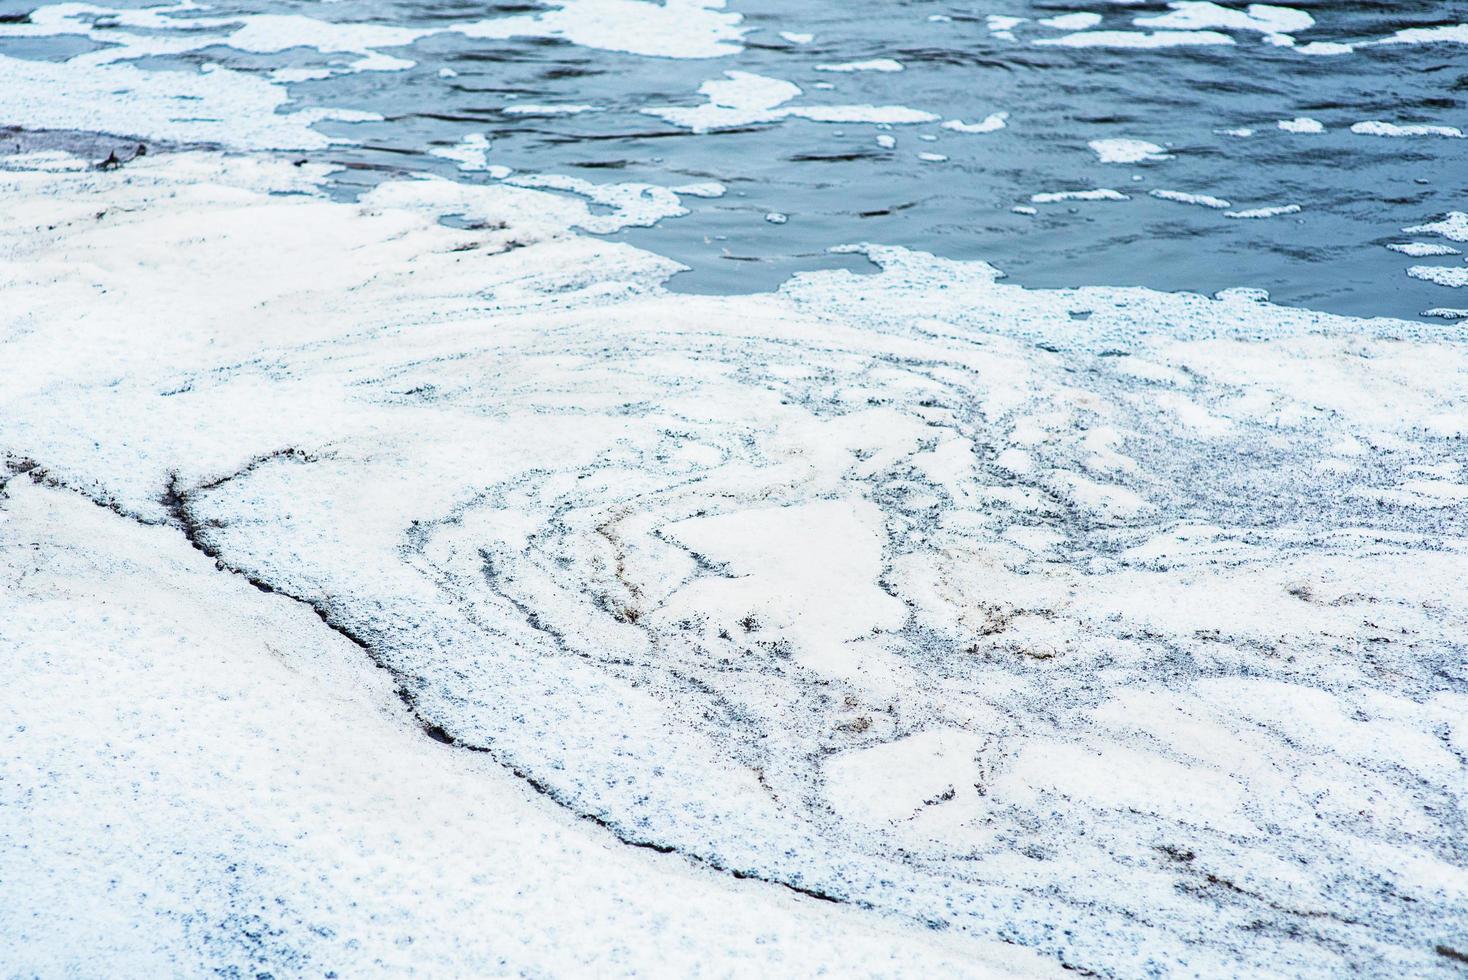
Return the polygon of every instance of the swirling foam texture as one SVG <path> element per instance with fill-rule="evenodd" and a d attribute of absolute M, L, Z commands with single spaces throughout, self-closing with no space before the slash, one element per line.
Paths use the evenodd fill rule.
<path fill-rule="evenodd" d="M 348 205 L 317 194 L 318 170 L 199 154 L 148 158 L 112 174 L 36 159 L 3 174 L 1 432 L 12 476 L 0 507 L 4 629 L 22 653 L 11 662 L 6 756 L 27 761 L 0 818 L 8 847 L 29 838 L 0 914 L 41 970 L 106 948 L 140 971 L 173 953 L 287 971 L 293 955 L 317 964 L 395 963 L 471 972 L 540 962 L 612 970 L 698 962 L 698 922 L 728 916 L 704 964 L 754 949 L 756 969 L 954 972 L 944 955 L 992 957 L 996 939 L 1102 975 L 1448 971 L 1447 950 L 1467 949 L 1464 509 L 1468 357 L 1452 328 L 1286 310 L 1245 289 L 1206 297 L 1115 288 L 1037 291 L 1004 284 L 993 267 L 868 245 L 879 274 L 809 273 L 772 295 L 692 298 L 663 292 L 675 264 L 622 244 L 572 234 L 587 205 L 530 188 L 397 180 Z M 864 909 L 848 911 L 706 874 L 560 818 L 556 805 L 622 838 Z M 46 870 L 91 852 L 117 871 L 62 892 Z M 44 896 L 72 926 L 56 931 L 43 903 L 28 918 L 13 889 Z M 856 940 L 862 919 L 912 939 Z"/>

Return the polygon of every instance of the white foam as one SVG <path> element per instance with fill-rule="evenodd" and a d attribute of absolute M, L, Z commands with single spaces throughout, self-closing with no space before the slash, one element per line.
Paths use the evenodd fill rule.
<path fill-rule="evenodd" d="M 431 155 L 451 160 L 457 163 L 460 170 L 467 172 L 485 172 L 495 178 L 504 178 L 513 173 L 511 169 L 502 165 L 496 165 L 488 163 L 488 154 L 492 145 L 486 136 L 477 133 L 468 135 L 457 144 L 451 147 L 430 147 L 428 151 Z"/>
<path fill-rule="evenodd" d="M 1315 21 L 1310 14 L 1294 8 L 1261 4 L 1251 4 L 1243 11 L 1203 0 L 1175 0 L 1168 4 L 1170 12 L 1166 14 L 1135 18 L 1134 23 L 1141 27 L 1191 31 L 1218 29 L 1261 33 L 1277 43 L 1293 44 L 1292 34 L 1312 27 Z"/>
<path fill-rule="evenodd" d="M 454 24 L 450 29 L 472 38 L 499 39 L 518 37 L 559 38 L 584 47 L 649 56 L 675 58 L 711 58 L 736 54 L 743 50 L 742 40 L 749 29 L 741 27 L 742 15 L 725 11 L 725 0 L 668 0 L 658 3 L 642 0 L 548 0 L 546 11 L 531 15 L 498 18 Z"/>
<path fill-rule="evenodd" d="M 1391 35 L 1371 43 L 1378 44 L 1432 44 L 1445 43 L 1468 44 L 1468 24 L 1442 25 L 1434 27 L 1410 28 L 1400 30 Z"/>
<path fill-rule="evenodd" d="M 1306 117 L 1297 117 L 1290 120 L 1279 120 L 1276 125 L 1281 130 L 1292 133 L 1303 134 L 1317 134 L 1325 132 L 1325 126 L 1317 120 Z"/>
<path fill-rule="evenodd" d="M 1460 254 L 1460 250 L 1444 244 L 1423 242 L 1404 242 L 1400 243 L 1387 243 L 1386 248 L 1413 257 L 1422 257 L 1452 255 Z"/>
<path fill-rule="evenodd" d="M 781 31 L 778 36 L 791 43 L 802 45 L 811 43 L 814 39 L 814 34 L 808 33 Z"/>
<path fill-rule="evenodd" d="M 566 115 L 574 115 L 583 113 L 604 111 L 603 107 L 586 104 L 543 104 L 516 103 L 505 106 L 500 110 L 506 115 L 539 115 L 543 116 Z"/>
<path fill-rule="evenodd" d="M 323 168 L 219 155 L 151 156 L 111 173 L 48 157 L 0 171 L 0 335 L 0 453 L 39 460 L 44 478 L 10 477 L 0 514 L 0 618 L 11 641 L 5 749 L 24 779 L 0 825 L 28 848 L 0 886 L 0 932 L 26 975 L 75 973 L 68 956 L 147 976 L 180 972 L 179 954 L 288 973 L 301 965 L 453 976 L 512 971 L 968 975 L 985 972 L 1000 938 L 1108 974 L 1326 975 L 1348 958 L 1408 976 L 1441 969 L 1430 944 L 1468 896 L 1449 860 L 1454 831 L 1429 813 L 1461 783 L 1465 698 L 1442 685 L 1467 624 L 1457 439 L 1468 432 L 1468 356 L 1455 328 L 1276 307 L 1257 289 L 1206 296 L 1131 288 L 1023 289 L 986 264 L 865 245 L 876 273 L 808 272 L 770 295 L 705 297 L 665 291 L 677 264 L 619 242 L 573 234 L 601 198 L 630 217 L 667 198 L 610 187 L 389 180 L 353 204 L 320 193 Z M 246 911 L 276 945 L 191 928 Z M 820 904 L 737 873 L 842 899 Z M 1392 886 L 1391 931 L 1378 930 L 1383 881 Z"/>
<path fill-rule="evenodd" d="M 1409 124 L 1403 125 L 1374 120 L 1355 123 L 1350 128 L 1352 133 L 1386 137 L 1407 137 L 1430 136 L 1463 139 L 1465 134 L 1456 127 L 1437 125 Z"/>
<path fill-rule="evenodd" d="M 631 227 L 650 227 L 665 218 L 681 216 L 688 213 L 673 190 L 666 187 L 637 182 L 598 184 L 579 178 L 563 175 L 540 174 L 506 177 L 505 183 L 519 187 L 557 191 L 576 195 L 604 208 L 610 209 L 608 213 L 589 214 L 575 223 L 586 231 L 605 234 Z"/>
<path fill-rule="evenodd" d="M 1089 141 L 1088 145 L 1096 154 L 1100 163 L 1112 163 L 1127 164 L 1168 160 L 1173 157 L 1161 146 L 1142 140 L 1123 138 L 1109 138 Z"/>
<path fill-rule="evenodd" d="M 1269 206 L 1251 209 L 1225 212 L 1225 217 L 1243 219 L 1262 219 L 1298 213 L 1303 209 L 1297 203 L 1279 206 Z"/>
<path fill-rule="evenodd" d="M 697 133 L 761 123 L 775 122 L 794 117 L 820 122 L 847 123 L 911 124 L 936 121 L 939 117 L 931 113 L 898 106 L 845 105 L 829 106 L 788 105 L 789 101 L 803 94 L 800 87 L 788 81 L 741 71 L 727 71 L 724 78 L 705 81 L 698 90 L 706 99 L 705 105 L 693 107 L 671 106 L 646 108 L 641 111 Z"/>
<path fill-rule="evenodd" d="M 675 186 L 670 189 L 676 194 L 709 199 L 723 197 L 727 192 L 727 186 L 717 181 L 702 181 Z"/>
<path fill-rule="evenodd" d="M 1402 230 L 1410 234 L 1436 234 L 1457 242 L 1468 242 L 1468 213 L 1455 211 L 1447 213 L 1442 220 L 1407 227 Z"/>
<path fill-rule="evenodd" d="M 188 0 L 174 4 L 136 9 L 102 7 L 78 3 L 53 4 L 36 10 L 25 24 L 0 24 L 0 36 L 45 37 L 71 35 L 85 36 L 104 47 L 68 58 L 69 65 L 93 67 L 161 55 L 179 55 L 221 46 L 252 53 L 276 53 L 295 48 L 309 48 L 323 55 L 344 54 L 356 55 L 350 63 L 280 70 L 283 81 L 305 81 L 343 73 L 370 71 L 398 71 L 413 67 L 413 61 L 384 54 L 381 48 L 406 46 L 439 30 L 360 23 L 337 23 L 294 14 L 245 14 L 232 17 L 197 17 L 206 7 Z"/>
<path fill-rule="evenodd" d="M 1078 31 L 1087 30 L 1099 24 L 1103 19 L 1101 15 L 1091 12 L 1076 12 L 1042 19 L 1037 22 L 1044 26 L 1067 31 Z"/>
<path fill-rule="evenodd" d="M 990 114 L 978 123 L 970 124 L 957 119 L 948 120 L 942 123 L 942 128 L 952 131 L 963 133 L 976 134 L 994 132 L 1005 128 L 1010 114 L 1005 111 L 998 111 Z"/>
<path fill-rule="evenodd" d="M 949 159 L 946 155 L 933 152 L 919 152 L 917 155 L 919 159 L 928 162 L 944 162 Z"/>
<path fill-rule="evenodd" d="M 240 149 L 314 149 L 350 140 L 321 134 L 311 127 L 321 121 L 355 122 L 381 119 L 373 113 L 321 108 L 281 111 L 289 101 L 286 89 L 249 74 L 222 69 L 198 73 L 145 71 L 126 64 L 91 66 L 0 57 L 0 77 L 4 78 L 5 96 L 0 101 L 0 123 L 38 129 L 75 129 L 182 142 L 214 143 Z"/>
<path fill-rule="evenodd" d="M 1164 189 L 1154 189 L 1149 192 L 1150 196 L 1161 199 L 1180 203 L 1196 205 L 1219 210 L 1232 208 L 1231 202 L 1223 199 L 1211 196 Z"/>
<path fill-rule="evenodd" d="M 1105 47 L 1113 48 L 1158 49 L 1175 47 L 1233 45 L 1235 40 L 1228 35 L 1216 31 L 1165 31 L 1145 32 L 1123 31 L 1095 31 L 1074 33 L 1057 38 L 1036 39 L 1033 43 L 1037 45 L 1049 45 L 1080 48 Z"/>
<path fill-rule="evenodd" d="M 986 16 L 986 26 L 991 36 L 1002 40 L 1011 41 L 1016 40 L 1012 30 L 1022 23 L 1026 22 L 1028 18 L 1015 16 L 990 14 Z"/>
<path fill-rule="evenodd" d="M 1241 138 L 1247 138 L 1256 134 L 1254 129 L 1241 127 L 1239 128 L 1234 128 L 1215 130 L 1217 134 Z"/>
<path fill-rule="evenodd" d="M 1451 320 L 1468 318 L 1468 309 L 1439 307 L 1425 310 L 1422 315 L 1438 317 Z"/>
<path fill-rule="evenodd" d="M 898 61 L 888 58 L 880 58 L 861 61 L 837 63 L 816 64 L 815 70 L 826 72 L 846 73 L 861 72 L 877 72 L 886 73 L 899 72 L 903 70 L 903 65 Z"/>
<path fill-rule="evenodd" d="M 897 144 L 896 138 L 889 134 L 881 133 L 875 137 L 876 144 L 884 149 L 893 149 Z"/>
<path fill-rule="evenodd" d="M 1054 203 L 1074 201 L 1120 201 L 1129 200 L 1128 196 L 1113 189 L 1105 188 L 1052 192 L 1044 192 L 1031 195 L 1030 201 L 1034 203 Z"/>
<path fill-rule="evenodd" d="M 1410 277 L 1429 282 L 1437 285 L 1454 288 L 1468 286 L 1468 267 L 1460 266 L 1413 266 L 1407 269 L 1407 273 Z"/>

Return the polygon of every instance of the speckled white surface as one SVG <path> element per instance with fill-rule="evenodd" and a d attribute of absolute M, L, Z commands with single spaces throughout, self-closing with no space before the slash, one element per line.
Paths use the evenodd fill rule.
<path fill-rule="evenodd" d="M 60 157 L 12 160 L 1 176 L 0 444 L 9 478 L 0 502 L 0 641 L 10 657 L 1 847 L 0 922 L 26 973 L 50 975 L 104 956 L 138 977 L 232 966 L 245 975 L 565 973 L 940 974 L 1084 969 L 1104 976 L 1450 974 L 1468 944 L 1465 516 L 1468 352 L 1433 325 L 1359 320 L 1275 307 L 1248 289 L 1206 297 L 1113 288 L 1037 291 L 1004 284 L 992 267 L 867 245 L 880 274 L 811 273 L 770 295 L 718 299 L 664 294 L 673 262 L 571 228 L 640 218 L 611 188 L 574 190 L 615 213 L 534 188 L 410 179 L 382 185 L 357 206 L 325 200 L 312 167 L 199 154 L 150 157 L 105 174 Z"/>

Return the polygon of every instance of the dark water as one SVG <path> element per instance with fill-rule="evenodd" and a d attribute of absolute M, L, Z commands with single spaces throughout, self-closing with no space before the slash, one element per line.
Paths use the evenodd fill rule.
<path fill-rule="evenodd" d="M 427 153 L 478 133 L 490 139 L 489 162 L 523 172 L 669 185 L 716 179 L 729 189 L 720 199 L 683 198 L 692 213 L 618 236 L 687 264 L 673 288 L 704 293 L 769 290 L 796 271 L 856 262 L 826 250 L 843 242 L 872 241 L 991 261 L 1026 286 L 1135 285 L 1207 291 L 1233 286 L 1263 287 L 1279 302 L 1353 314 L 1415 317 L 1430 307 L 1468 307 L 1468 292 L 1407 277 L 1409 265 L 1463 265 L 1461 255 L 1416 259 L 1385 249 L 1385 242 L 1446 240 L 1400 230 L 1468 206 L 1468 140 L 1430 136 L 1389 138 L 1352 133 L 1349 126 L 1367 120 L 1468 128 L 1468 43 L 1371 45 L 1335 57 L 1302 54 L 1303 44 L 1375 40 L 1402 30 L 1468 22 L 1468 4 L 1409 0 L 1387 3 L 1299 2 L 1286 9 L 1312 15 L 1314 26 L 1292 32 L 1295 48 L 1267 42 L 1261 30 L 1220 28 L 1235 44 L 1151 49 L 1045 46 L 1033 42 L 1071 33 L 1033 21 L 1088 10 L 1104 18 L 1093 30 L 1143 31 L 1134 20 L 1168 13 L 1167 3 L 1007 2 L 998 8 L 934 2 L 729 0 L 747 34 L 723 57 L 672 58 L 630 54 L 551 37 L 481 38 L 446 32 L 380 51 L 417 64 L 397 71 L 353 71 L 285 86 L 297 105 L 372 110 L 383 122 L 319 124 L 319 130 L 359 142 L 305 154 L 354 166 L 340 181 L 345 190 L 403 170 L 427 170 L 469 181 L 493 179 Z M 1005 129 L 981 134 L 954 132 L 934 123 L 892 126 L 787 118 L 698 135 L 642 112 L 650 106 L 700 105 L 699 85 L 737 70 L 795 83 L 801 105 L 895 104 L 974 124 L 995 112 L 1009 113 Z M 413 2 L 274 3 L 260 0 L 181 11 L 179 19 L 290 12 L 323 21 L 432 27 L 545 12 L 536 4 Z M 131 62 L 155 70 L 194 70 L 205 62 L 264 75 L 279 67 L 346 64 L 359 56 L 299 48 L 261 54 L 219 45 Z M 0 38 L 0 55 L 64 60 L 104 44 L 74 36 Z M 1242 209 L 1299 204 L 1300 213 L 1252 221 L 1148 196 L 1156 188 L 1211 195 Z M 1088 140 L 1135 138 L 1166 147 L 1170 160 L 1103 165 Z M 1112 187 L 1131 199 L 1037 205 L 1038 215 L 1013 213 L 1036 192 Z M 603 111 L 551 116 L 507 115 L 516 103 L 593 104 Z M 903 71 L 831 73 L 817 64 L 895 58 Z M 1275 122 L 1302 116 L 1323 123 L 1323 133 L 1285 133 Z M 990 14 L 1029 18 L 1008 37 L 994 35 Z M 15 16 L 35 5 L 2 0 L 0 11 Z M 809 44 L 784 40 L 781 31 L 812 34 Z M 1253 128 L 1247 139 L 1217 131 Z"/>

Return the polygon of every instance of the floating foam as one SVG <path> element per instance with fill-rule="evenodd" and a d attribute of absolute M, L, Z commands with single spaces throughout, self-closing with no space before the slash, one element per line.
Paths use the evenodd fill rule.
<path fill-rule="evenodd" d="M 1025 22 L 1029 18 L 1005 15 L 989 14 L 986 18 L 986 26 L 991 36 L 1001 40 L 1012 41 L 1016 39 L 1012 29 Z"/>
<path fill-rule="evenodd" d="M 1402 243 L 1387 243 L 1386 248 L 1413 257 L 1422 257 L 1452 255 L 1460 254 L 1460 250 L 1444 244 L 1423 242 L 1406 242 Z"/>
<path fill-rule="evenodd" d="M 1458 242 L 1468 242 L 1468 213 L 1454 211 L 1447 214 L 1442 220 L 1403 228 L 1403 231 L 1410 234 L 1436 234 Z"/>
<path fill-rule="evenodd" d="M 1030 201 L 1034 203 L 1053 203 L 1073 201 L 1118 201 L 1129 200 L 1128 196 L 1113 189 L 1105 188 L 1073 191 L 1044 192 L 1031 195 Z"/>
<path fill-rule="evenodd" d="M 471 172 L 484 172 L 497 179 L 509 176 L 512 172 L 511 168 L 501 165 L 490 164 L 487 157 L 492 143 L 482 134 L 469 134 L 456 145 L 449 147 L 429 147 L 428 154 L 456 162 L 460 171 Z"/>
<path fill-rule="evenodd" d="M 782 31 L 778 33 L 781 38 L 791 43 L 803 45 L 811 43 L 814 39 L 814 35 L 810 33 L 805 33 Z"/>
<path fill-rule="evenodd" d="M 1290 120 L 1279 120 L 1276 125 L 1281 130 L 1288 132 L 1300 134 L 1316 134 L 1325 132 L 1325 126 L 1317 120 L 1306 117 L 1297 117 Z"/>
<path fill-rule="evenodd" d="M 715 181 L 704 181 L 676 186 L 670 188 L 674 193 L 680 195 L 685 195 L 709 199 L 723 197 L 727 192 L 727 188 L 723 183 Z"/>
<path fill-rule="evenodd" d="M 1437 285 L 1454 288 L 1468 286 L 1468 267 L 1458 266 L 1413 266 L 1405 270 L 1410 277 L 1429 282 Z"/>
<path fill-rule="evenodd" d="M 1005 128 L 1010 114 L 1004 110 L 987 115 L 980 123 L 969 124 L 957 119 L 948 120 L 942 123 L 942 128 L 957 132 L 974 134 L 994 132 Z"/>
<path fill-rule="evenodd" d="M 1386 137 L 1406 137 L 1431 136 L 1462 139 L 1465 135 L 1459 128 L 1447 126 L 1415 124 L 1402 125 L 1373 120 L 1355 123 L 1350 128 L 1352 133 Z"/>
<path fill-rule="evenodd" d="M 1171 159 L 1171 155 L 1161 146 L 1142 140 L 1123 138 L 1110 138 L 1089 141 L 1088 145 L 1097 155 L 1099 162 L 1127 164 L 1143 162 L 1153 162 Z"/>
<path fill-rule="evenodd" d="M 1410 28 L 1400 30 L 1389 36 L 1371 43 L 1388 45 L 1395 44 L 1432 44 L 1445 43 L 1468 44 L 1468 24 L 1442 25 L 1434 27 Z"/>
<path fill-rule="evenodd" d="M 438 30 L 359 23 L 337 23 L 294 14 L 245 14 L 224 19 L 196 16 L 204 8 L 188 0 L 176 4 L 138 9 L 118 9 L 70 3 L 54 4 L 37 9 L 25 24 L 0 24 L 0 36 L 44 37 L 70 35 L 84 36 L 103 45 L 102 49 L 77 55 L 67 61 L 74 66 L 96 66 L 162 55 L 180 55 L 220 46 L 253 53 L 276 53 L 295 48 L 311 49 L 323 55 L 348 54 L 357 56 L 350 64 L 296 69 L 281 80 L 302 81 L 348 72 L 405 70 L 416 63 L 382 53 L 381 48 L 406 46 Z"/>
<path fill-rule="evenodd" d="M 1102 15 L 1090 12 L 1076 12 L 1040 19 L 1037 23 L 1050 28 L 1069 31 L 1082 31 L 1094 27 L 1102 21 Z"/>
<path fill-rule="evenodd" d="M 503 107 L 500 111 L 508 115 L 540 115 L 544 116 L 563 115 L 574 115 L 583 113 L 604 111 L 603 107 L 586 104 L 537 104 L 516 103 Z"/>
<path fill-rule="evenodd" d="M 607 213 L 589 214 L 576 222 L 576 226 L 587 231 L 606 234 L 630 227 L 650 227 L 665 218 L 688 214 L 674 189 L 638 182 L 599 184 L 579 178 L 564 175 L 540 174 L 507 177 L 505 183 L 518 187 L 559 191 L 576 195 L 609 210 Z M 710 187 L 698 186 L 696 196 L 705 196 Z"/>
<path fill-rule="evenodd" d="M 0 77 L 4 78 L 5 96 L 0 101 L 0 124 L 40 129 L 73 129 L 187 143 L 212 143 L 242 149 L 315 149 L 350 140 L 321 134 L 311 127 L 321 121 L 355 122 L 381 120 L 377 114 L 336 109 L 310 108 L 282 111 L 290 97 L 284 88 L 253 75 L 221 68 L 201 73 L 144 71 L 127 64 L 88 66 L 0 57 Z"/>
<path fill-rule="evenodd" d="M 1227 30 L 1255 32 L 1293 43 L 1292 34 L 1312 27 L 1315 21 L 1310 14 L 1294 8 L 1251 3 L 1244 11 L 1198 0 L 1176 0 L 1168 4 L 1170 12 L 1166 14 L 1135 18 L 1134 23 L 1141 27 L 1193 31 L 1215 28 Z"/>
<path fill-rule="evenodd" d="M 1036 39 L 1033 44 L 1083 48 L 1102 47 L 1140 49 L 1158 49 L 1176 47 L 1234 45 L 1234 39 L 1228 35 L 1212 31 L 1166 31 L 1144 32 L 1122 31 L 1096 31 L 1072 33 L 1058 38 Z"/>
<path fill-rule="evenodd" d="M 1298 213 L 1302 210 L 1301 206 L 1296 204 L 1277 206 L 1269 206 L 1251 209 L 1225 212 L 1225 217 L 1243 219 L 1262 219 Z"/>
<path fill-rule="evenodd" d="M 519 37 L 559 38 L 583 47 L 648 56 L 675 58 L 711 58 L 736 54 L 743 50 L 742 40 L 749 29 L 741 27 L 742 15 L 725 11 L 725 0 L 667 0 L 657 3 L 646 0 L 550 0 L 547 11 L 531 15 L 498 18 L 454 24 L 449 29 L 473 38 L 504 39 Z"/>
<path fill-rule="evenodd" d="M 903 65 L 899 62 L 889 58 L 880 58 L 862 61 L 815 65 L 816 71 L 844 73 L 863 72 L 867 71 L 888 73 L 903 71 Z"/>
<path fill-rule="evenodd" d="M 640 111 L 697 133 L 776 121 L 794 117 L 820 122 L 845 123 L 911 124 L 937 121 L 939 117 L 931 113 L 900 106 L 845 105 L 835 106 L 786 105 L 790 101 L 803 93 L 800 87 L 788 81 L 741 71 L 727 71 L 724 78 L 705 81 L 697 91 L 707 99 L 704 105 L 693 107 L 670 106 L 646 108 Z"/>
<path fill-rule="evenodd" d="M 530 964 L 553 972 L 739 970 L 965 974 L 986 971 L 1002 940 L 1105 975 L 1327 973 L 1351 959 L 1403 976 L 1440 972 L 1442 927 L 1468 898 L 1448 854 L 1458 838 L 1436 809 L 1460 787 L 1468 701 L 1450 688 L 1468 619 L 1457 475 L 1468 418 L 1468 356 L 1457 328 L 1279 308 L 1257 289 L 1205 296 L 1130 288 L 1023 289 L 988 265 L 867 244 L 876 273 L 808 272 L 769 295 L 702 297 L 666 293 L 676 262 L 571 230 L 609 190 L 390 179 L 353 204 L 317 191 L 323 170 L 273 160 L 158 154 L 113 173 L 64 166 L 0 171 L 5 489 L 0 514 L 0 611 L 11 647 L 6 757 L 24 760 L 1 836 L 28 842 L 0 909 L 8 959 L 27 973 L 65 975 L 74 956 L 154 975 L 235 959 L 278 974 L 316 966 L 476 976 Z M 251 930 L 195 931 L 247 910 Z M 11 475 L 24 455 L 41 464 L 41 481 Z M 767 882 L 836 899 L 806 902 Z M 993 959 L 1004 976 L 1036 963 Z"/>
<path fill-rule="evenodd" d="M 1149 192 L 1150 196 L 1161 199 L 1180 203 L 1196 205 L 1219 210 L 1227 209 L 1233 207 L 1230 201 L 1211 196 L 1164 189 L 1154 189 Z"/>

